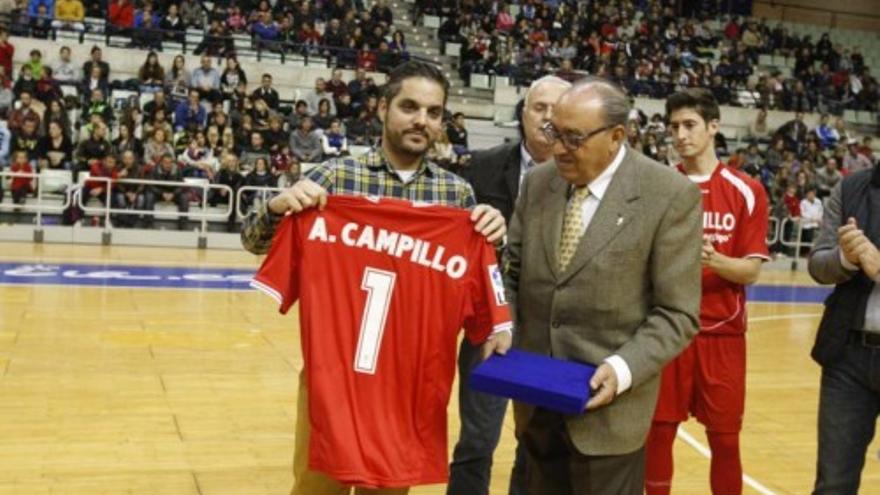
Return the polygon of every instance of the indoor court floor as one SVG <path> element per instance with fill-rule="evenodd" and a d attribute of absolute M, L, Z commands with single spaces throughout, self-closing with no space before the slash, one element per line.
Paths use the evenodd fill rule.
<path fill-rule="evenodd" d="M 0 494 L 286 494 L 290 486 L 297 376 L 301 363 L 296 316 L 279 316 L 273 300 L 247 287 L 248 275 L 258 267 L 260 259 L 241 251 L 54 245 L 0 243 Z M 747 407 L 742 442 L 747 494 L 809 494 L 814 474 L 819 368 L 809 357 L 825 289 L 815 287 L 805 272 L 765 271 L 750 306 Z M 709 494 L 705 435 L 697 422 L 687 422 L 676 446 L 676 474 L 672 493 Z M 513 460 L 513 419 L 509 412 L 495 461 L 492 494 L 506 494 L 508 474 Z M 868 452 L 861 493 L 880 494 L 880 442 L 876 438 Z M 455 387 L 450 404 L 450 447 L 458 435 Z M 411 494 L 444 494 L 442 486 L 416 488 Z"/>

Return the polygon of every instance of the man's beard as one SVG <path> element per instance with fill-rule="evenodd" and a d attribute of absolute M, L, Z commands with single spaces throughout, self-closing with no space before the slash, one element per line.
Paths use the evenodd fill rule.
<path fill-rule="evenodd" d="M 388 132 L 389 143 L 396 152 L 408 155 L 412 157 L 419 157 L 424 155 L 433 143 L 429 133 L 424 130 L 416 130 L 410 129 L 401 133 L 393 132 Z M 413 145 L 407 142 L 406 137 L 410 134 L 418 134 L 424 137 L 425 144 L 423 146 Z"/>

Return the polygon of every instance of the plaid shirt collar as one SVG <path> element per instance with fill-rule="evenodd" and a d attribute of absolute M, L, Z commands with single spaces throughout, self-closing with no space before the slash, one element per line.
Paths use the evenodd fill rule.
<path fill-rule="evenodd" d="M 387 159 L 383 150 L 380 148 L 366 153 L 357 160 L 371 170 L 376 171 L 383 170 L 390 175 L 400 180 L 400 177 L 397 172 Z M 423 156 L 417 168 L 413 178 L 418 177 L 423 174 L 430 178 L 435 177 L 439 174 L 438 166 Z"/>

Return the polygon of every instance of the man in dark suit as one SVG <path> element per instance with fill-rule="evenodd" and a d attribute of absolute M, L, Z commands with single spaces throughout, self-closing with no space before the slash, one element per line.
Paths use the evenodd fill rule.
<path fill-rule="evenodd" d="M 818 428 L 818 459 L 814 495 L 858 493 L 867 450 L 874 435 L 880 402 L 880 276 L 880 166 L 873 167 L 850 175 L 836 185 L 828 199 L 820 232 L 809 259 L 809 272 L 815 281 L 825 284 L 835 284 L 834 290 L 825 302 L 825 308 L 811 356 L 822 366 Z"/>
<path fill-rule="evenodd" d="M 265 73 L 261 79 L 261 86 L 252 93 L 252 98 L 259 98 L 263 99 L 269 108 L 276 111 L 278 110 L 279 102 L 279 94 L 272 86 L 273 79 L 271 74 Z"/>
<path fill-rule="evenodd" d="M 553 76 L 548 76 L 537 80 L 532 84 L 517 112 L 522 140 L 503 144 L 474 154 L 470 165 L 462 174 L 472 185 L 479 202 L 484 202 L 499 210 L 508 223 L 513 210 L 521 181 L 528 169 L 552 159 L 552 144 L 545 137 L 542 128 L 549 120 L 555 103 L 564 91 L 571 87 L 571 83 Z M 481 361 L 480 350 L 464 339 L 459 354 L 459 409 L 461 421 L 461 431 L 450 468 L 450 479 L 447 491 L 449 495 L 483 495 L 488 493 L 493 453 L 498 444 L 503 420 L 507 406 L 507 399 L 474 392 L 467 385 L 471 370 Z M 524 474 L 523 453 L 518 449 L 510 484 L 510 495 L 524 494 Z"/>
<path fill-rule="evenodd" d="M 599 366 L 589 385 L 593 392 L 585 413 L 569 416 L 514 402 L 517 436 L 526 452 L 528 494 L 581 495 L 610 494 L 642 495 L 644 487 L 644 446 L 657 398 L 662 367 L 684 349 L 696 333 L 699 323 L 702 229 L 700 190 L 685 177 L 627 147 L 625 127 L 631 106 L 623 92 L 611 82 L 592 78 L 578 82 L 560 98 L 544 131 L 553 143 L 554 166 L 538 167 L 524 178 L 513 216 L 505 256 L 505 285 L 514 315 L 516 345 L 523 350 Z"/>
<path fill-rule="evenodd" d="M 781 137 L 785 140 L 787 149 L 797 152 L 805 145 L 808 128 L 804 122 L 804 112 L 796 112 L 794 119 L 783 124 L 777 131 L 776 135 Z"/>

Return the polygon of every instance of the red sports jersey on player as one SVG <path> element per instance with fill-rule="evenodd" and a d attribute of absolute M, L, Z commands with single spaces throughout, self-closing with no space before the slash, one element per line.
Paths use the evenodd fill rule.
<path fill-rule="evenodd" d="M 458 331 L 464 326 L 467 338 L 479 345 L 494 331 L 512 328 L 494 249 L 473 227 L 468 211 L 440 206 L 423 206 L 400 200 L 331 195 L 324 210 L 311 209 L 281 221 L 269 253 L 252 284 L 276 298 L 283 314 L 299 299 L 300 324 L 308 393 L 310 423 L 309 466 L 343 483 L 369 487 L 394 487 L 446 482 L 447 478 L 447 405 L 455 370 Z"/>
<path fill-rule="evenodd" d="M 766 235 L 768 227 L 768 208 L 766 195 L 762 185 L 748 176 L 719 162 L 713 174 L 706 181 L 695 180 L 702 191 L 704 240 L 709 240 L 717 252 L 731 257 L 768 259 L 768 250 L 766 244 Z M 702 273 L 701 330 L 717 333 L 743 333 L 746 327 L 745 287 L 722 278 L 709 268 L 704 267 Z M 682 165 L 677 165 L 680 172 L 685 172 Z"/>

